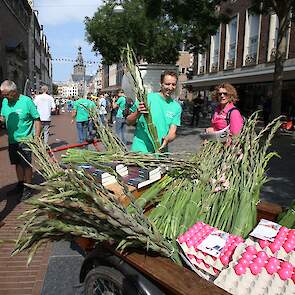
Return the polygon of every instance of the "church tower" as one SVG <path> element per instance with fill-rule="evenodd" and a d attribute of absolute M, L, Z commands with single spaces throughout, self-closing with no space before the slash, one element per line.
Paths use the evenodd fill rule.
<path fill-rule="evenodd" d="M 79 46 L 78 49 L 78 55 L 76 60 L 76 64 L 74 66 L 73 74 L 79 76 L 84 77 L 85 75 L 86 69 L 86 65 L 84 65 L 83 57 L 82 55 L 81 46 Z"/>

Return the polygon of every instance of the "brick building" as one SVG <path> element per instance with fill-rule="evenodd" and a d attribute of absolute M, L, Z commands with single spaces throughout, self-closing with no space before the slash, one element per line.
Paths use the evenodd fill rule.
<path fill-rule="evenodd" d="M 0 0 L 0 84 L 3 80 L 8 79 L 15 81 L 20 91 L 29 94 L 30 87 L 39 90 L 41 85 L 45 84 L 52 88 L 52 68 L 51 57 L 48 43 L 46 37 L 43 32 L 43 27 L 39 24 L 37 11 L 33 10 L 33 1 L 23 0 Z M 26 83 L 27 79 L 29 83 Z"/>
<path fill-rule="evenodd" d="M 32 9 L 26 0 L 19 1 L 11 0 L 1 0 L 0 3 L 0 82 L 7 78 L 15 81 L 20 90 L 22 91 L 29 72 L 29 42 L 30 20 Z"/>
<path fill-rule="evenodd" d="M 230 21 L 226 24 L 221 24 L 216 34 L 210 37 L 210 46 L 208 51 L 204 54 L 200 54 L 195 58 L 194 67 L 194 74 L 192 79 L 183 83 L 194 92 L 203 91 L 205 95 L 210 97 L 210 91 L 214 86 L 226 81 L 233 84 L 237 87 L 240 100 L 240 107 L 244 113 L 249 113 L 257 109 L 262 104 L 266 97 L 270 97 L 272 93 L 272 81 L 273 81 L 275 45 L 277 40 L 278 20 L 276 14 L 266 15 L 256 15 L 251 13 L 251 0 L 228 0 L 220 3 L 220 11 L 230 16 Z M 287 34 L 287 54 L 284 66 L 284 74 L 282 111 L 286 113 L 290 105 L 295 99 L 295 24 L 292 22 Z"/>

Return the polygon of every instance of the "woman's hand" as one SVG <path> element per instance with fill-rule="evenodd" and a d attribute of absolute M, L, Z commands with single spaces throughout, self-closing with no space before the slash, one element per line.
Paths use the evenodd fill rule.
<path fill-rule="evenodd" d="M 205 131 L 207 133 L 213 133 L 214 131 L 213 127 L 208 127 L 210 128 L 206 128 Z"/>

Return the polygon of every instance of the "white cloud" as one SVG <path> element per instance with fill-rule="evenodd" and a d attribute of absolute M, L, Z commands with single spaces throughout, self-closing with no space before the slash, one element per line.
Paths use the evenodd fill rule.
<path fill-rule="evenodd" d="M 45 25 L 60 25 L 68 22 L 77 21 L 83 21 L 86 16 L 92 17 L 96 11 L 98 7 L 102 4 L 102 0 L 34 0 L 34 9 L 39 10 L 39 18 L 41 23 Z"/>

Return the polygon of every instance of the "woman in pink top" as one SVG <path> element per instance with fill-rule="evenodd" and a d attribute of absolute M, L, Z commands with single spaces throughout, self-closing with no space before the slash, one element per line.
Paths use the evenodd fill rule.
<path fill-rule="evenodd" d="M 225 128 L 229 125 L 230 135 L 238 135 L 241 130 L 243 126 L 243 119 L 238 109 L 235 108 L 234 103 L 238 101 L 236 88 L 229 83 L 225 83 L 217 86 L 216 90 L 217 92 L 219 105 L 217 107 L 211 121 L 211 127 L 206 130 L 209 134 L 210 133 L 221 130 Z M 231 112 L 227 118 L 229 110 Z"/>

